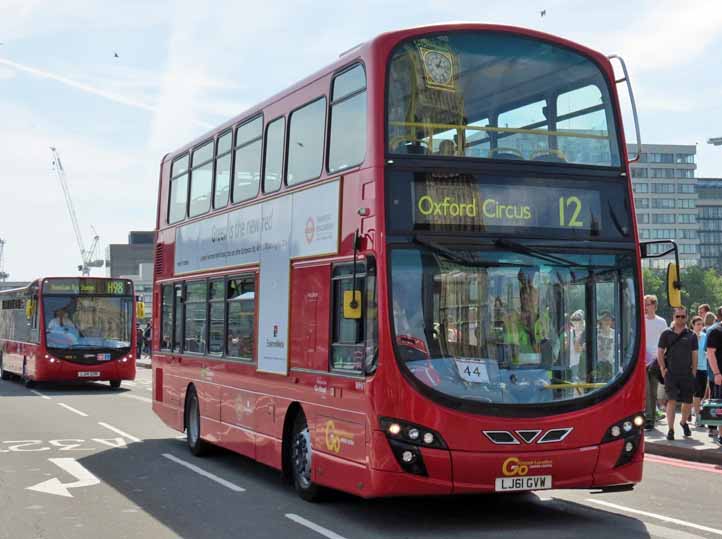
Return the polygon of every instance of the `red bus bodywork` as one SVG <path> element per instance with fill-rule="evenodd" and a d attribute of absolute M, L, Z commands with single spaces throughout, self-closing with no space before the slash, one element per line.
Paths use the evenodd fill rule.
<path fill-rule="evenodd" d="M 384 34 L 346 53 L 337 62 L 168 156 L 161 163 L 158 209 L 153 325 L 161 328 L 161 286 L 167 283 L 239 274 L 237 266 L 179 276 L 174 273 L 176 226 L 167 224 L 171 161 L 177 156 L 263 111 L 264 125 L 328 92 L 333 76 L 345 67 L 360 61 L 366 70 L 368 97 L 368 143 L 363 164 L 335 175 L 325 169 L 317 181 L 290 187 L 284 185 L 279 193 L 263 194 L 241 206 L 281 197 L 342 176 L 339 251 L 332 256 L 291 260 L 288 374 L 282 375 L 259 372 L 256 364 L 161 349 L 160 330 L 153 335 L 153 409 L 171 428 L 184 431 L 186 396 L 191 385 L 199 397 L 202 438 L 271 466 L 288 472 L 289 433 L 295 416 L 302 410 L 308 422 L 313 450 L 313 482 L 364 497 L 493 492 L 496 478 L 526 475 L 528 467 L 550 470 L 556 488 L 597 488 L 632 485 L 642 480 L 643 438 L 641 434 L 633 457 L 622 466 L 616 466 L 623 448 L 623 439 L 601 443 L 611 426 L 644 410 L 645 373 L 643 336 L 639 334 L 633 371 L 621 389 L 592 406 L 559 414 L 531 417 L 507 417 L 473 414 L 437 404 L 412 387 L 395 360 L 394 338 L 391 330 L 385 218 L 385 81 L 389 54 L 400 41 L 425 33 L 465 30 L 507 32 L 564 46 L 593 59 L 610 83 L 616 126 L 622 125 L 612 66 L 606 56 L 557 37 L 525 29 L 493 25 L 457 24 L 419 28 Z M 354 232 L 358 229 L 363 237 L 361 255 L 375 255 L 378 269 L 378 368 L 371 376 L 345 375 L 329 369 L 330 337 L 330 285 L 333 263 L 353 260 Z M 381 418 L 393 418 L 439 432 L 447 447 L 443 449 L 420 448 L 427 472 L 426 476 L 403 471 L 380 424 Z M 532 443 L 493 444 L 480 431 L 541 431 Z M 542 445 L 535 443 L 548 431 L 562 428 L 572 430 L 557 443 Z M 259 265 L 252 264 L 241 269 L 258 275 Z M 620 151 L 626 163 L 626 146 L 620 133 Z M 632 209 L 631 182 L 627 181 L 628 206 Z M 212 214 L 227 213 L 240 206 L 229 206 Z M 641 274 L 638 251 L 635 271 Z"/>
<path fill-rule="evenodd" d="M 121 380 L 134 380 L 136 371 L 135 359 L 136 351 L 135 308 L 133 302 L 129 353 L 120 354 L 117 358 L 101 361 L 89 359 L 82 363 L 68 359 L 63 351 L 58 349 L 48 350 L 45 319 L 45 308 L 43 284 L 55 280 L 80 280 L 76 277 L 50 277 L 36 280 L 25 288 L 9 290 L 0 292 L 0 301 L 8 301 L 8 298 L 18 298 L 10 301 L 21 301 L 16 307 L 24 315 L 26 311 L 26 302 L 33 301 L 35 313 L 30 314 L 27 325 L 35 324 L 34 338 L 0 338 L 0 357 L 4 380 L 13 375 L 20 378 L 29 387 L 39 382 L 109 381 L 119 385 Z M 88 280 L 99 282 L 119 281 L 116 279 L 88 278 Z M 130 298 L 134 298 L 132 291 L 132 281 L 123 281 L 131 290 Z M 94 373 L 88 375 L 78 373 Z M 17 331 L 11 327 L 11 332 Z M 22 316 L 23 322 L 26 317 Z"/>

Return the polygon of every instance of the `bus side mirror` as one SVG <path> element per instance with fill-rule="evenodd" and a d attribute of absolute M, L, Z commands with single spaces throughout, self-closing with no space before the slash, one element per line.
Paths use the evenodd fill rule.
<path fill-rule="evenodd" d="M 360 290 L 346 290 L 343 295 L 343 317 L 346 319 L 360 319 L 362 315 L 361 301 L 362 297 Z"/>
<path fill-rule="evenodd" d="M 678 307 L 682 307 L 681 294 L 681 289 L 679 275 L 679 269 L 676 263 L 669 263 L 667 270 L 667 292 L 669 305 L 674 308 Z"/>

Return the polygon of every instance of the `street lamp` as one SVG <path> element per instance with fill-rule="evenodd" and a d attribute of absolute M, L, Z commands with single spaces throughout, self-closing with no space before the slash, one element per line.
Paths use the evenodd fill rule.
<path fill-rule="evenodd" d="M 717 138 L 712 138 L 708 139 L 707 143 L 717 146 L 722 146 L 722 137 L 715 137 Z"/>

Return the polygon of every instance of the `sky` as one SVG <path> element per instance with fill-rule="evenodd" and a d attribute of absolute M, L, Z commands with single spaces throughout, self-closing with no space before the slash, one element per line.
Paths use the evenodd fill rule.
<path fill-rule="evenodd" d="M 340 53 L 382 32 L 426 24 L 455 21 L 500 23 L 537 29 L 576 41 L 604 53 L 624 56 L 629 69 L 639 113 L 643 143 L 697 145 L 697 177 L 722 177 L 722 148 L 707 144 L 708 138 L 722 136 L 722 3 L 717 0 L 692 2 L 615 0 L 593 3 L 579 0 L 381 1 L 348 2 L 343 0 L 236 2 L 145 1 L 97 2 L 82 0 L 4 0 L 0 5 L 0 239 L 5 239 L 4 268 L 12 280 L 29 280 L 44 275 L 74 275 L 81 259 L 59 181 L 52 170 L 50 146 L 58 147 L 86 246 L 92 244 L 93 226 L 101 238 L 97 256 L 103 259 L 107 243 L 126 243 L 129 230 L 152 230 L 155 224 L 159 166 L 162 156 L 335 60 Z M 625 122 L 628 141 L 634 142 L 632 122 Z M 105 275 L 105 269 L 96 269 L 93 275 Z"/>

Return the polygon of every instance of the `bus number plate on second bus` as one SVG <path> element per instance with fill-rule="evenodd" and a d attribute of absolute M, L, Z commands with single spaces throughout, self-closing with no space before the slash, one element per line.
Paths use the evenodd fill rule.
<path fill-rule="evenodd" d="M 495 485 L 495 491 L 512 491 L 533 490 L 548 489 L 552 488 L 552 475 L 547 475 L 545 476 L 534 476 L 508 477 L 496 478 Z"/>
<path fill-rule="evenodd" d="M 96 377 L 100 376 L 100 372 L 96 371 L 81 371 L 77 373 L 79 378 L 80 377 Z"/>

